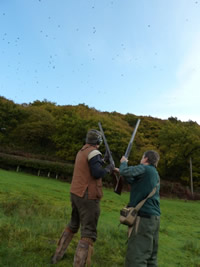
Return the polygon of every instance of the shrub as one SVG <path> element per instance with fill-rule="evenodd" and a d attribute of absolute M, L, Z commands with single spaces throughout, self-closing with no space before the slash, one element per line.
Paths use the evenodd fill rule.
<path fill-rule="evenodd" d="M 10 170 L 14 170 L 28 172 L 28 173 L 40 175 L 68 181 L 69 182 L 71 182 L 71 180 L 73 172 L 73 164 L 49 161 L 30 158 L 26 158 L 21 156 L 17 156 L 1 153 L 0 154 L 0 167 L 4 169 Z"/>

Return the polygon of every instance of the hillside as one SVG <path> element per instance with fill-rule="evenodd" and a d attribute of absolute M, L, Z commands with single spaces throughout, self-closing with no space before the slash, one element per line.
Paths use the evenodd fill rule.
<path fill-rule="evenodd" d="M 56 243 L 62 231 L 70 217 L 71 209 L 69 197 L 69 184 L 46 178 L 14 172 L 10 172 L 0 169 L 0 266 L 9 267 L 36 267 L 46 267 L 50 266 L 50 259 L 56 247 Z M 173 267 L 182 266 L 199 267 L 200 258 L 199 223 L 200 219 L 199 206 L 200 202 L 175 200 L 161 198 L 161 221 L 159 251 L 158 259 L 160 267 Z M 120 267 L 124 266 L 124 257 L 126 248 L 127 230 L 123 224 L 118 228 L 119 220 L 119 210 L 128 203 L 129 193 L 124 193 L 120 196 L 116 194 L 111 190 L 104 188 L 104 196 L 101 202 L 101 214 L 98 227 L 98 237 L 95 247 L 95 251 L 92 260 L 94 267 Z M 74 252 L 80 236 L 77 234 L 70 245 L 68 253 L 57 266 L 72 266 Z"/>
<path fill-rule="evenodd" d="M 73 163 L 77 152 L 83 144 L 87 130 L 93 128 L 98 129 L 98 122 L 100 121 L 102 125 L 114 159 L 117 167 L 121 157 L 125 152 L 138 117 L 141 121 L 129 159 L 129 164 L 137 164 L 145 150 L 152 149 L 159 151 L 161 157 L 158 168 L 161 178 L 165 180 L 180 182 L 184 185 L 190 186 L 190 162 L 192 162 L 192 170 L 195 192 L 200 191 L 200 170 L 199 166 L 200 156 L 200 126 L 195 122 L 190 121 L 186 122 L 182 122 L 172 117 L 167 120 L 163 120 L 147 116 L 137 116 L 129 113 L 125 115 L 115 112 L 101 112 L 95 109 L 82 104 L 75 106 L 59 106 L 54 103 L 46 101 L 36 101 L 32 103 L 19 105 L 0 96 L 0 123 L 1 127 L 0 136 L 0 152 L 7 154 L 22 156 L 29 158 L 39 159 L 69 163 Z M 101 150 L 104 154 L 106 148 L 102 144 Z M 2 163 L 1 168 L 5 167 Z"/>

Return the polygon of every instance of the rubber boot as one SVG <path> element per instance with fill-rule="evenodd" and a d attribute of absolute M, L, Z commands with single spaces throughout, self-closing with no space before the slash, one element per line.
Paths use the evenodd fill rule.
<path fill-rule="evenodd" d="M 61 260 L 66 250 L 74 235 L 74 233 L 67 227 L 66 227 L 61 236 L 58 242 L 58 246 L 55 253 L 52 257 L 51 259 L 51 263 L 54 264 L 58 262 L 60 260 Z"/>
<path fill-rule="evenodd" d="M 83 267 L 87 265 L 89 267 L 90 267 L 91 263 L 91 257 L 93 253 L 93 240 L 89 238 L 83 238 L 79 241 L 74 258 L 74 260 L 73 267 Z"/>

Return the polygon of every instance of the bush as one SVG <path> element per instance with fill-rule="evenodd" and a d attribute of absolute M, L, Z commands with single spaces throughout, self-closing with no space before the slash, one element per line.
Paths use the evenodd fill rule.
<path fill-rule="evenodd" d="M 64 180 L 68 182 L 71 182 L 71 180 L 73 172 L 73 164 L 49 161 L 30 158 L 26 158 L 21 156 L 17 156 L 1 153 L 0 154 L 0 167 L 4 169 L 11 170 L 22 171 L 33 174 L 51 177 L 54 178 Z"/>

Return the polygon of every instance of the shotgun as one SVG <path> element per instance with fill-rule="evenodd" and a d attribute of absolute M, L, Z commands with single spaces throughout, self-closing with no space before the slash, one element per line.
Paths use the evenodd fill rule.
<path fill-rule="evenodd" d="M 135 127 L 133 132 L 129 143 L 124 156 L 126 157 L 127 160 L 129 156 L 131 151 L 134 139 L 138 128 L 140 123 L 140 119 L 138 119 Z"/>
<path fill-rule="evenodd" d="M 117 174 L 118 173 L 112 172 L 112 175 L 114 179 L 114 192 L 120 195 L 121 193 L 123 184 L 122 177 Z M 113 170 L 115 167 L 115 163 L 113 159 L 112 154 L 111 152 L 105 136 L 104 133 L 103 129 L 100 122 L 98 122 L 98 125 L 102 135 L 104 143 L 106 148 L 106 152 L 107 152 L 110 164 L 113 166 Z"/>

